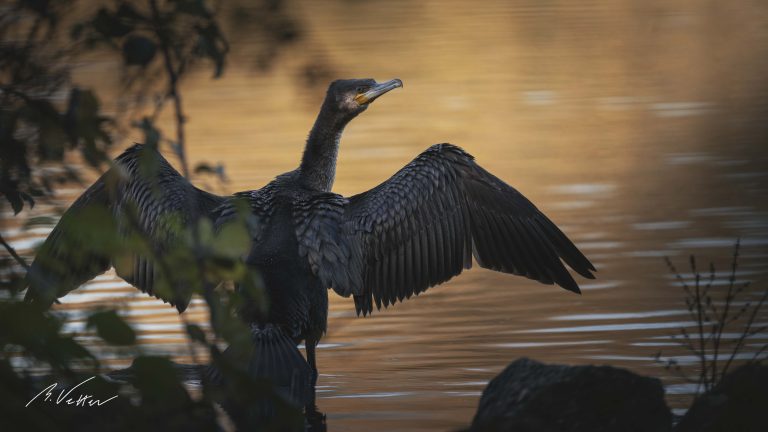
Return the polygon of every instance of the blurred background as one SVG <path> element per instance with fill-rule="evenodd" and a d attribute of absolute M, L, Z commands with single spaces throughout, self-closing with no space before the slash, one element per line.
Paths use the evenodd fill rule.
<path fill-rule="evenodd" d="M 663 260 L 668 256 L 689 283 L 688 256 L 694 253 L 704 269 L 712 261 L 718 271 L 714 287 L 727 286 L 735 239 L 742 239 L 736 279 L 764 289 L 768 267 L 768 4 L 761 1 L 487 1 L 483 2 L 368 0 L 294 1 L 282 3 L 279 41 L 256 20 L 259 10 L 242 2 L 221 3 L 218 12 L 227 25 L 230 50 L 222 76 L 214 80 L 210 68 L 189 71 L 179 85 L 186 117 L 186 147 L 189 164 L 221 165 L 227 181 L 199 174 L 197 185 L 219 193 L 259 188 L 276 175 L 295 168 L 329 82 L 339 78 L 403 79 L 404 87 L 381 98 L 349 125 L 342 139 L 334 191 L 349 196 L 382 182 L 431 144 L 447 141 L 465 148 L 484 167 L 522 192 L 556 223 L 597 266 L 597 280 L 579 280 L 583 295 L 478 268 L 422 295 L 367 318 L 356 318 L 352 301 L 331 294 L 329 329 L 319 348 L 318 408 L 327 414 L 329 430 L 446 430 L 468 424 L 486 382 L 517 357 L 567 364 L 610 364 L 663 379 L 669 405 L 679 410 L 689 404 L 693 389 L 653 357 L 659 352 L 685 366 L 697 360 L 673 340 L 680 327 L 692 326 L 680 285 Z M 67 296 L 58 309 L 71 315 L 66 329 L 81 333 L 80 341 L 90 343 L 82 312 L 97 304 L 116 305 L 137 330 L 144 352 L 171 354 L 177 362 L 191 362 L 182 324 L 174 309 L 135 290 L 110 272 Z M 128 126 L 152 109 L 125 84 L 130 80 L 119 58 L 95 50 L 72 64 L 72 82 L 98 92 L 103 108 Z M 2 235 L 26 258 L 51 227 L 21 228 L 25 219 L 56 214 L 83 190 L 78 185 L 58 189 L 54 198 L 13 218 L 11 210 L 3 207 Z M 141 129 L 117 126 L 111 155 L 146 137 Z M 111 349 L 94 347 L 111 367 L 126 367 L 132 359 Z M 189 320 L 206 324 L 206 309 L 198 299 L 187 314 Z M 173 112 L 165 109 L 156 116 L 158 129 L 173 131 Z M 750 338 L 744 351 L 752 354 L 768 340 L 765 330 Z M 86 1 L 82 13 L 94 13 Z"/>

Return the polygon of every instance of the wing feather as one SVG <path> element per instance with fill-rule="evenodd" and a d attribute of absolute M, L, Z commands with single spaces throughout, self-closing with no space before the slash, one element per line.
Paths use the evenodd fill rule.
<path fill-rule="evenodd" d="M 480 266 L 502 272 L 525 276 L 546 284 L 557 284 L 571 291 L 579 292 L 578 285 L 565 267 L 563 261 L 583 277 L 593 278 L 594 267 L 563 233 L 523 195 L 475 163 L 473 157 L 457 147 L 449 144 L 438 144 L 428 149 L 388 180 L 367 192 L 351 197 L 345 206 L 342 244 L 359 254 L 360 262 L 350 266 L 361 272 L 360 285 L 332 286 L 338 293 L 345 296 L 354 295 L 357 312 L 365 314 L 402 300 L 447 280 L 471 267 L 473 255 Z"/>
<path fill-rule="evenodd" d="M 147 239 L 151 249 L 160 254 L 173 250 L 182 230 L 202 217 L 212 218 L 214 210 L 225 202 L 225 198 L 211 194 L 196 188 L 183 177 L 153 148 L 135 145 L 116 158 L 113 167 L 96 181 L 65 213 L 39 250 L 29 272 L 27 298 L 50 305 L 55 299 L 64 295 L 106 270 L 114 263 L 120 277 L 145 292 L 172 304 L 181 312 L 188 306 L 192 291 L 183 278 L 174 278 L 177 282 L 170 291 L 158 289 L 157 284 L 162 272 L 150 254 L 133 254 L 125 256 L 115 248 L 100 247 L 99 240 L 82 238 L 93 228 L 86 225 L 81 218 L 93 211 L 104 216 L 101 221 L 108 229 L 107 236 L 116 234 L 124 236 L 133 231 L 140 231 Z"/>

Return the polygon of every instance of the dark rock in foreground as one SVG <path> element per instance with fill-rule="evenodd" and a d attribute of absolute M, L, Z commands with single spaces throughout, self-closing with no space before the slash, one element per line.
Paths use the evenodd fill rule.
<path fill-rule="evenodd" d="M 607 366 L 577 366 L 547 365 L 523 357 L 512 363 L 489 383 L 482 395 L 477 412 L 471 427 L 471 431 L 550 431 L 567 432 L 574 431 L 661 432 L 671 430 L 672 415 L 664 400 L 664 392 L 661 382 L 657 379 L 640 376 L 626 370 Z"/>
<path fill-rule="evenodd" d="M 725 376 L 721 383 L 710 392 L 699 397 L 676 427 L 675 432 L 760 432 L 768 430 L 768 367 L 754 364 L 743 366 Z"/>

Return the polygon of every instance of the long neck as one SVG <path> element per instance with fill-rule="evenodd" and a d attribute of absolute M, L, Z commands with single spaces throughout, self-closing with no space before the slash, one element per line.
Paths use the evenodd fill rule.
<path fill-rule="evenodd" d="M 310 133 L 303 155 L 299 171 L 301 183 L 306 187 L 324 191 L 330 191 L 334 182 L 339 143 L 344 127 L 352 119 L 333 113 L 331 109 L 322 108 Z"/>

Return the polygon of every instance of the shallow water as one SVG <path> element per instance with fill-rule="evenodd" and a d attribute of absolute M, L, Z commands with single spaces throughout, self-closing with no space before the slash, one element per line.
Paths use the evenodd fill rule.
<path fill-rule="evenodd" d="M 692 327 L 678 281 L 670 275 L 662 258 L 668 255 L 690 283 L 687 255 L 696 254 L 702 264 L 713 260 L 722 273 L 715 285 L 723 289 L 734 240 L 740 236 L 743 245 L 737 278 L 763 289 L 768 273 L 768 160 L 766 116 L 768 112 L 768 28 L 764 24 L 768 5 L 745 1 L 702 6 L 696 1 L 590 2 L 573 6 L 564 2 L 483 2 L 483 8 L 456 1 L 298 2 L 306 41 L 284 54 L 269 74 L 256 73 L 246 58 L 233 59 L 223 80 L 212 82 L 207 72 L 191 77 L 184 86 L 190 161 L 223 162 L 231 181 L 223 186 L 202 178 L 199 184 L 228 192 L 256 188 L 296 165 L 324 89 L 301 84 L 297 68 L 308 58 L 323 61 L 333 77 L 401 78 L 406 86 L 383 97 L 349 126 L 342 140 L 335 192 L 350 195 L 379 184 L 432 143 L 455 142 L 477 157 L 479 163 L 524 193 L 569 235 L 598 268 L 596 281 L 580 279 L 583 295 L 476 268 L 413 299 L 367 318 L 356 318 L 352 301 L 331 294 L 329 331 L 319 348 L 319 409 L 327 414 L 330 430 L 449 430 L 468 424 L 486 382 L 518 356 L 566 364 L 608 364 L 663 378 L 671 407 L 684 408 L 694 390 L 653 361 L 658 350 L 685 365 L 695 360 L 671 339 L 680 327 Z M 172 354 L 179 363 L 192 361 L 176 310 L 138 292 L 109 273 L 67 296 L 57 310 L 72 314 L 68 330 L 80 333 L 87 344 L 95 339 L 83 331 L 83 312 L 93 305 L 117 305 L 138 328 L 144 352 Z M 50 228 L 23 232 L 4 214 L 4 235 L 26 255 Z M 85 64 L 78 74 L 108 81 L 110 63 Z M 102 350 L 108 365 L 125 368 L 131 361 L 127 352 Z M 197 299 L 185 316 L 187 320 L 206 323 L 205 305 Z M 768 340 L 765 332 L 750 339 L 749 351 Z M 30 215 L 52 214 L 52 206 L 40 205 Z M 59 205 L 72 201 L 74 191 L 62 191 Z"/>

